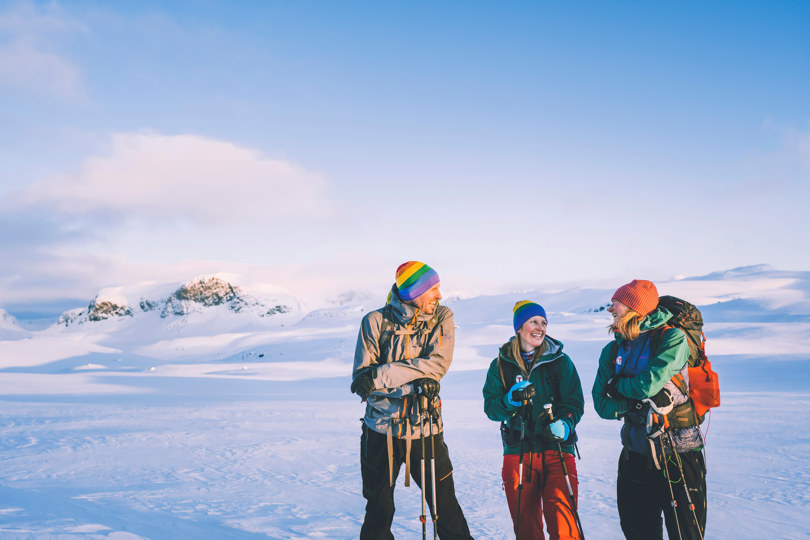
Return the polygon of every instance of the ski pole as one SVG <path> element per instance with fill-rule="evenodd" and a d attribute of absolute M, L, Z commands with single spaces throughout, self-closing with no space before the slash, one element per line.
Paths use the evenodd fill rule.
<path fill-rule="evenodd" d="M 674 442 L 670 430 L 666 429 L 665 433 L 666 433 L 670 447 L 675 458 L 679 471 L 682 480 L 683 486 L 688 504 L 695 523 L 696 529 L 698 533 L 700 540 L 703 540 L 703 535 L 699 521 L 696 514 L 694 502 L 692 502 L 683 469 L 681 460 L 679 454 L 676 452 Z M 668 424 L 665 418 L 665 425 L 668 429 Z"/>
<path fill-rule="evenodd" d="M 525 409 L 526 405 L 525 401 L 520 410 L 521 420 L 520 443 L 520 453 L 519 460 L 518 481 L 517 508 L 516 526 L 515 528 L 516 536 L 516 540 L 519 540 L 520 520 L 521 500 L 521 496 L 523 488 L 523 464 L 524 454 L 525 432 L 526 418 Z"/>
<path fill-rule="evenodd" d="M 435 447 L 433 431 L 433 422 L 435 410 L 434 401 L 429 401 L 429 409 L 430 429 L 429 433 L 431 448 L 430 464 L 431 464 L 432 505 L 433 534 L 434 540 L 437 540 L 437 522 L 438 518 L 437 509 L 437 499 L 436 486 L 437 488 L 435 469 Z"/>
<path fill-rule="evenodd" d="M 425 490 L 425 450 L 424 427 L 425 418 L 424 415 L 426 408 L 427 397 L 419 396 L 417 400 L 419 410 L 420 434 L 421 454 L 420 471 L 421 483 L 420 481 L 421 491 L 421 513 L 420 517 L 422 532 L 422 540 L 426 540 L 426 515 L 425 511 L 426 507 Z"/>
<path fill-rule="evenodd" d="M 578 512 L 576 501 L 565 462 L 560 441 L 555 439 L 560 463 L 563 471 L 574 516 L 581 540 L 585 540 L 584 532 L 583 530 Z M 553 422 L 552 404 L 546 404 L 544 407 L 546 410 L 549 420 Z"/>
<path fill-rule="evenodd" d="M 677 507 L 677 501 L 673 490 L 668 468 L 668 462 L 665 451 L 663 440 L 660 434 L 658 438 L 660 446 L 663 464 L 663 468 L 665 476 L 669 489 L 671 497 L 671 503 L 675 520 L 679 540 L 683 540 L 683 537 L 679 523 Z M 652 451 L 655 451 L 654 446 Z"/>

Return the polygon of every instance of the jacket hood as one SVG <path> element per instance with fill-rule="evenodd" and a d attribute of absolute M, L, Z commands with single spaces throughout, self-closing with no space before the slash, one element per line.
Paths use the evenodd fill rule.
<path fill-rule="evenodd" d="M 547 335 L 544 338 L 545 349 L 543 353 L 535 364 L 535 366 L 555 360 L 563 355 L 563 343 Z M 516 363 L 513 358 L 511 349 L 513 340 L 518 338 L 515 335 L 500 347 L 499 354 L 504 360 Z"/>
<path fill-rule="evenodd" d="M 642 332 L 654 329 L 664 325 L 672 318 L 672 315 L 666 308 L 660 307 L 654 311 L 647 315 L 640 321 L 639 326 Z"/>
<path fill-rule="evenodd" d="M 672 314 L 664 307 L 658 307 L 658 308 L 641 319 L 639 323 L 639 329 L 641 333 L 663 326 L 672 318 Z M 625 339 L 618 334 L 614 333 L 614 339 L 617 341 L 621 341 Z"/>

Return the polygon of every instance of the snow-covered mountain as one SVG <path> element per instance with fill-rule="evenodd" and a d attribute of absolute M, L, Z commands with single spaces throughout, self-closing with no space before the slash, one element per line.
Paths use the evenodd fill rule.
<path fill-rule="evenodd" d="M 329 361 L 325 373 L 345 373 L 350 364 L 358 325 L 363 314 L 382 305 L 384 297 L 351 290 L 320 306 L 304 307 L 291 292 L 265 286 L 261 293 L 243 287 L 227 276 L 200 276 L 184 283 L 150 283 L 104 289 L 85 307 L 63 313 L 56 324 L 42 331 L 27 331 L 16 324 L 10 314 L 0 318 L 0 338 L 11 341 L 0 343 L 8 352 L 1 361 L 7 366 L 39 364 L 42 369 L 78 369 L 92 355 L 92 365 L 113 371 L 121 366 L 201 363 L 200 373 L 222 373 L 209 363 L 254 361 L 262 364 L 249 372 L 253 376 L 274 378 L 279 372 L 269 362 L 287 361 Z M 740 355 L 769 354 L 775 352 L 810 353 L 810 333 L 804 331 L 810 314 L 810 273 L 783 271 L 766 266 L 753 266 L 717 272 L 703 276 L 658 282 L 659 293 L 682 297 L 698 305 L 704 313 L 709 352 Z M 511 335 L 511 307 L 518 300 L 529 298 L 542 303 L 549 315 L 550 333 L 574 347 L 606 339 L 607 308 L 613 289 L 584 286 L 559 290 L 548 287 L 506 294 L 448 299 L 446 303 L 454 310 L 458 331 L 455 370 L 479 369 L 488 365 L 493 348 Z M 52 362 L 63 350 L 60 362 Z M 750 337 L 740 341 L 740 333 Z M 42 357 L 34 350 L 43 348 Z"/>
<path fill-rule="evenodd" d="M 139 285 L 104 290 L 72 319 L 33 332 L 0 317 L 0 411 L 2 466 L 0 473 L 0 538 L 60 537 L 157 539 L 190 538 L 357 538 L 363 511 L 358 450 L 359 421 L 364 405 L 347 390 L 360 317 L 384 302 L 384 295 L 347 294 L 323 305 L 303 307 L 285 291 L 257 294 L 225 276 L 210 276 L 184 283 Z M 763 536 L 805 539 L 810 486 L 810 453 L 800 421 L 810 402 L 805 385 L 810 375 L 810 272 L 789 272 L 761 266 L 733 269 L 704 276 L 657 281 L 660 294 L 674 294 L 698 304 L 706 322 L 707 351 L 720 378 L 723 402 L 707 424 L 708 538 L 754 539 Z M 619 450 L 619 423 L 598 419 L 589 400 L 600 348 L 608 341 L 606 304 L 618 283 L 610 287 L 546 287 L 506 294 L 448 299 L 457 327 L 454 361 L 441 386 L 445 436 L 453 461 L 458 495 L 475 538 L 513 539 L 502 487 L 499 426 L 484 416 L 481 392 L 486 369 L 501 343 L 513 334 L 511 312 L 515 300 L 530 299 L 543 303 L 549 316 L 549 334 L 561 340 L 576 366 L 585 391 L 586 411 L 578 428 L 582 458 L 578 463 L 580 515 L 588 538 L 621 538 L 615 501 L 615 473 Z M 400 474 L 393 532 L 399 538 L 418 536 L 419 489 L 403 487 Z M 267 313 L 282 304 L 292 310 Z"/>
<path fill-rule="evenodd" d="M 65 312 L 59 318 L 57 324 L 67 326 L 101 321 L 114 318 L 131 317 L 150 312 L 158 312 L 161 318 L 181 317 L 203 312 L 207 308 L 223 306 L 234 313 L 247 313 L 259 317 L 268 317 L 300 311 L 300 303 L 290 294 L 281 294 L 272 298 L 260 297 L 244 292 L 241 287 L 215 276 L 202 276 L 181 285 L 167 294 L 165 285 L 148 284 L 131 287 L 119 287 L 104 289 L 91 301 L 87 308 L 79 308 Z"/>
<path fill-rule="evenodd" d="M 24 329 L 20 327 L 15 317 L 0 307 L 0 339 L 8 339 L 19 335 L 24 332 Z"/>

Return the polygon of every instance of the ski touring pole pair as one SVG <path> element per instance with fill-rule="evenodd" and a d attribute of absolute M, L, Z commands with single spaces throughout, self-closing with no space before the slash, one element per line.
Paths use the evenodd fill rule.
<path fill-rule="evenodd" d="M 578 512 L 576 500 L 574 495 L 567 468 L 564 458 L 560 441 L 555 439 L 558 455 L 568 490 L 569 499 L 581 540 L 585 540 L 584 532 L 582 526 Z M 549 421 L 553 421 L 552 404 L 546 404 L 544 407 L 548 416 Z"/>
<path fill-rule="evenodd" d="M 665 434 L 676 463 L 678 468 L 686 498 L 700 540 L 703 540 L 703 533 L 698 518 L 697 518 L 695 506 L 691 498 L 686 480 L 682 463 L 680 456 L 676 451 L 674 443 L 669 426 L 665 419 Z M 663 441 L 662 443 L 662 451 L 663 449 Z"/>
<path fill-rule="evenodd" d="M 435 450 L 434 437 L 432 431 L 435 409 L 426 396 L 420 395 L 417 400 L 419 411 L 421 457 L 420 470 L 421 502 L 422 505 L 421 510 L 420 520 L 422 528 L 422 539 L 426 540 L 426 507 L 425 484 L 425 444 L 424 425 L 426 420 L 430 425 L 429 432 L 431 452 L 430 458 L 431 478 L 432 509 L 433 533 L 434 540 L 437 540 L 437 527 L 436 488 L 435 465 Z"/>
<path fill-rule="evenodd" d="M 661 468 L 663 469 L 665 477 L 670 493 L 671 503 L 679 540 L 683 540 L 683 535 L 680 527 L 678 515 L 678 505 L 672 486 L 672 484 L 668 469 L 667 459 L 663 441 L 663 433 L 659 433 L 656 437 L 658 439 L 661 453 Z M 653 444 L 652 446 L 653 456 L 655 456 L 656 450 Z M 668 424 L 665 415 L 664 417 L 664 425 Z M 654 461 L 658 464 L 658 459 Z"/>
<path fill-rule="evenodd" d="M 661 457 L 661 465 L 669 488 L 671 499 L 671 503 L 678 533 L 679 539 L 683 540 L 683 534 L 680 527 L 678 515 L 678 503 L 672 487 L 672 482 L 668 468 L 668 460 L 664 445 L 664 438 L 665 436 L 675 461 L 677 465 L 687 502 L 692 515 L 699 538 L 703 540 L 703 536 L 698 518 L 696 514 L 695 506 L 691 499 L 680 456 L 676 451 L 674 441 L 672 437 L 669 421 L 665 414 L 659 414 L 660 422 L 662 427 L 655 435 L 659 442 Z M 657 452 L 653 445 L 653 455 Z"/>

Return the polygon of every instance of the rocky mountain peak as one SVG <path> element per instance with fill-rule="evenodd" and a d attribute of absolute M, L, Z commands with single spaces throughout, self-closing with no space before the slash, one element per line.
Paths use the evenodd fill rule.
<path fill-rule="evenodd" d="M 87 319 L 91 321 L 99 321 L 107 319 L 111 317 L 132 316 L 132 312 L 129 307 L 108 299 L 102 300 L 96 298 L 88 307 Z"/>
<path fill-rule="evenodd" d="M 184 285 L 175 292 L 175 296 L 178 300 L 195 302 L 207 306 L 216 306 L 236 299 L 239 295 L 239 288 L 216 277 L 210 277 L 208 278 L 199 278 Z"/>
<path fill-rule="evenodd" d="M 139 317 L 142 313 L 157 312 L 162 319 L 180 317 L 206 311 L 210 308 L 216 309 L 220 306 L 234 313 L 252 314 L 261 318 L 293 312 L 294 299 L 289 297 L 265 298 L 258 298 L 243 292 L 241 288 L 219 277 L 211 276 L 201 276 L 187 282 L 172 292 L 167 288 L 158 293 L 149 290 L 136 292 L 124 287 L 115 287 L 103 290 L 99 294 L 87 307 L 71 310 L 62 314 L 59 319 L 58 324 L 66 326 L 123 317 Z"/>

